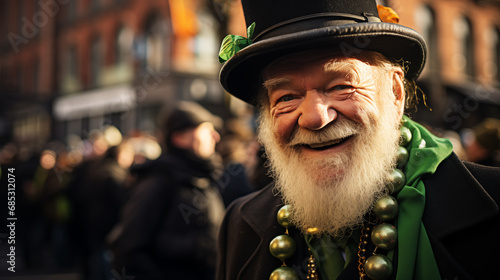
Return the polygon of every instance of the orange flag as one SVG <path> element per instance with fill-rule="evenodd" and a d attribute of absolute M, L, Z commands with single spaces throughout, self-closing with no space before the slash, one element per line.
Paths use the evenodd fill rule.
<path fill-rule="evenodd" d="M 198 31 L 198 23 L 197 19 L 194 5 L 191 5 L 192 2 L 188 0 L 169 0 L 170 10 L 172 25 L 175 35 L 183 37 L 188 37 L 196 35 Z"/>

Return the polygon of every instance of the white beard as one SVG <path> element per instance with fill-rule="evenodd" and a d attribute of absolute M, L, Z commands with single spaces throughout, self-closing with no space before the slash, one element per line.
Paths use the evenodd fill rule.
<path fill-rule="evenodd" d="M 285 204 L 291 204 L 293 209 L 291 219 L 294 226 L 305 232 L 306 228 L 314 227 L 318 229 L 317 234 L 342 235 L 362 224 L 365 214 L 371 210 L 374 200 L 386 192 L 385 187 L 390 171 L 394 169 L 399 137 L 399 121 L 395 107 L 387 101 L 379 116 L 366 113 L 363 117 L 363 124 L 357 124 L 344 118 L 337 120 L 323 130 L 330 129 L 332 134 L 342 131 L 358 131 L 357 136 L 353 139 L 352 148 L 344 153 L 327 158 L 304 159 L 300 157 L 300 153 L 290 146 L 294 138 L 300 138 L 311 143 L 325 141 L 325 136 L 318 136 L 319 132 L 309 131 L 299 128 L 291 138 L 290 143 L 282 144 L 273 132 L 272 120 L 268 113 L 260 113 L 259 139 L 265 147 L 271 169 L 271 173 L 275 181 L 276 189 L 282 196 Z"/>

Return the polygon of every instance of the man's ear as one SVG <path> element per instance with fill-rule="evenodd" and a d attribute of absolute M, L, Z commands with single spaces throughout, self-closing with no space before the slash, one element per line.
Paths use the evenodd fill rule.
<path fill-rule="evenodd" d="M 404 74 L 402 70 L 401 69 L 397 69 L 393 74 L 393 88 L 392 86 L 393 93 L 395 97 L 394 101 L 398 111 L 398 117 L 401 118 L 404 113 L 405 105 L 405 99 Z"/>
<path fill-rule="evenodd" d="M 180 148 L 184 149 L 188 147 L 189 147 L 189 135 L 188 131 L 190 130 L 183 130 L 179 131 L 173 132 L 171 136 L 170 137 L 172 145 L 178 148 Z"/>

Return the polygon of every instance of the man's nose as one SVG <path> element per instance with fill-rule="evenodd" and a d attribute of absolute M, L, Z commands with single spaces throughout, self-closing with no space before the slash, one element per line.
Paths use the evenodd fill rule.
<path fill-rule="evenodd" d="M 217 143 L 221 140 L 221 137 L 217 130 L 214 129 L 212 132 L 212 136 L 216 144 Z"/>
<path fill-rule="evenodd" d="M 328 101 L 328 97 L 316 91 L 309 91 L 300 105 L 300 115 L 298 121 L 298 125 L 304 128 L 312 130 L 317 130 L 321 129 L 337 118 L 337 112 L 331 105 Z"/>

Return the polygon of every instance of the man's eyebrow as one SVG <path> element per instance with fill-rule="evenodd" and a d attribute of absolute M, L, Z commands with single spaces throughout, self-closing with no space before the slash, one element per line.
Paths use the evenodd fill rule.
<path fill-rule="evenodd" d="M 278 78 L 271 78 L 264 81 L 263 86 L 269 91 L 287 84 L 291 82 L 293 80 L 289 77 L 280 77 Z"/>
<path fill-rule="evenodd" d="M 360 79 L 360 73 L 354 69 L 357 69 L 353 63 L 349 61 L 341 61 L 333 60 L 326 64 L 324 68 L 326 72 L 331 74 L 332 75 L 336 75 L 344 77 L 350 80 L 358 82 Z"/>

